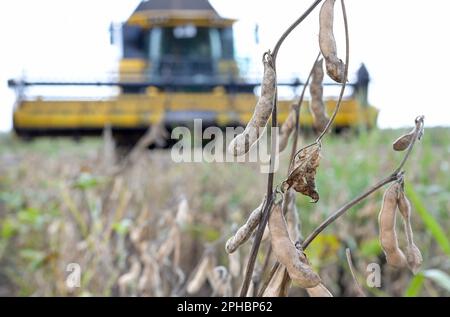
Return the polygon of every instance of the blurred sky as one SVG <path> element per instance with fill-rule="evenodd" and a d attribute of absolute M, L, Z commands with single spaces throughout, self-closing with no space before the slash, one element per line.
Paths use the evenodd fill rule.
<path fill-rule="evenodd" d="M 371 103 L 380 109 L 379 127 L 398 127 L 411 125 L 416 115 L 425 114 L 427 125 L 450 125 L 450 101 L 447 97 L 450 87 L 448 79 L 450 68 L 448 61 L 450 20 L 450 0 L 419 1 L 407 0 L 346 0 L 351 42 L 350 73 L 354 73 L 362 61 L 366 64 L 372 79 L 369 98 Z M 20 76 L 23 71 L 42 76 L 55 74 L 63 78 L 88 78 L 117 68 L 118 51 L 109 44 L 109 27 L 111 22 L 124 22 L 141 0 L 0 0 L 0 131 L 10 130 L 14 94 L 6 85 L 7 79 Z M 239 57 L 251 57 L 258 63 L 263 52 L 274 45 L 281 33 L 311 4 L 313 0 L 210 0 L 220 14 L 241 20 L 235 27 L 236 46 Z M 279 54 L 277 68 L 280 77 L 289 78 L 296 74 L 304 80 L 318 51 L 318 9 L 287 39 Z M 340 6 L 337 2 L 335 33 L 340 57 L 344 58 L 344 39 Z M 259 26 L 260 44 L 254 44 L 253 30 L 257 22 Z"/>

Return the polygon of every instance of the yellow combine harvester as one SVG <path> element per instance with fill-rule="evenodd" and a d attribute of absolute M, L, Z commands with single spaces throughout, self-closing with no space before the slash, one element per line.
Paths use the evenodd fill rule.
<path fill-rule="evenodd" d="M 101 134 L 105 126 L 111 126 L 114 135 L 131 144 L 149 127 L 163 120 L 168 128 L 178 125 L 188 125 L 196 118 L 203 118 L 203 126 L 231 126 L 244 125 L 251 117 L 256 101 L 255 89 L 260 84 L 240 75 L 234 51 L 233 25 L 235 20 L 222 18 L 206 0 L 148 0 L 141 3 L 128 20 L 112 32 L 122 52 L 118 77 L 114 80 L 95 82 L 65 82 L 10 80 L 9 85 L 17 90 L 17 100 L 14 112 L 14 129 L 19 136 L 28 137 L 43 135 L 70 135 L 77 136 Z M 335 124 L 336 129 L 362 125 L 368 127 L 375 127 L 378 111 L 367 104 L 368 73 L 364 68 L 360 68 L 357 83 L 350 83 L 354 91 L 351 98 L 345 98 Z M 118 96 L 98 99 L 37 97 L 27 96 L 27 88 L 32 86 L 113 86 L 121 88 Z M 289 112 L 291 101 L 282 99 L 279 104 L 279 121 L 283 121 Z M 306 105 L 302 107 L 301 122 L 302 126 L 311 126 L 312 118 Z M 336 100 L 330 99 L 326 103 L 329 113 L 333 110 Z M 294 88 L 303 85 L 298 81 L 280 84 Z"/>

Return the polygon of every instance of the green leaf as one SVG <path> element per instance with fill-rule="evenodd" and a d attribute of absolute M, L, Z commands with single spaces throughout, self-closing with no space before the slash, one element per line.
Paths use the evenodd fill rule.
<path fill-rule="evenodd" d="M 406 193 L 410 199 L 417 212 L 422 219 L 426 227 L 431 233 L 445 254 L 450 255 L 450 242 L 447 237 L 447 235 L 439 224 L 430 212 L 425 206 L 422 200 L 409 183 L 406 183 L 405 186 Z"/>
<path fill-rule="evenodd" d="M 18 231 L 18 227 L 17 223 L 10 218 L 6 218 L 3 222 L 1 226 L 0 235 L 1 238 L 6 240 L 10 238 L 15 235 Z"/>
<path fill-rule="evenodd" d="M 379 239 L 377 238 L 376 238 L 364 241 L 360 244 L 360 250 L 359 250 L 362 257 L 372 257 L 377 256 L 381 254 L 382 250 Z"/>
<path fill-rule="evenodd" d="M 450 292 L 450 276 L 444 272 L 440 270 L 436 269 L 429 269 L 431 270 L 427 270 L 423 273 L 425 277 L 431 280 L 444 289 L 449 292 Z"/>
<path fill-rule="evenodd" d="M 41 266 L 44 262 L 47 256 L 45 252 L 37 250 L 29 249 L 24 249 L 19 252 L 20 256 L 27 261 L 29 265 L 29 270 L 34 271 Z"/>
<path fill-rule="evenodd" d="M 198 224 L 196 225 L 190 225 L 185 229 L 189 232 L 195 237 L 197 237 L 202 240 L 209 242 L 215 241 L 220 238 L 220 232 L 216 230 L 203 225 Z"/>
<path fill-rule="evenodd" d="M 404 296 L 409 297 L 415 297 L 419 296 L 422 289 L 425 278 L 429 279 L 434 282 L 448 292 L 450 292 L 450 276 L 444 272 L 440 270 L 436 269 L 429 269 L 431 270 L 426 270 L 416 275 L 411 281 L 407 289 L 404 294 Z"/>
<path fill-rule="evenodd" d="M 17 215 L 17 219 L 23 224 L 38 227 L 42 226 L 46 221 L 47 219 L 46 214 L 42 212 L 42 211 L 35 208 L 25 208 L 27 209 L 20 210 Z"/>
<path fill-rule="evenodd" d="M 119 222 L 117 222 L 113 224 L 113 230 L 118 233 L 118 234 L 123 236 L 124 235 L 128 232 L 132 224 L 132 221 L 129 219 L 123 219 Z"/>
<path fill-rule="evenodd" d="M 424 277 L 423 273 L 420 273 L 416 275 L 415 275 L 412 280 L 411 280 L 409 285 L 404 294 L 405 297 L 417 297 L 420 293 L 422 289 L 423 283 L 425 279 L 425 275 Z"/>
<path fill-rule="evenodd" d="M 92 188 L 97 186 L 100 182 L 97 178 L 92 175 L 88 173 L 81 173 L 76 181 L 75 180 L 74 186 L 75 188 L 85 190 Z"/>
<path fill-rule="evenodd" d="M 341 245 L 339 238 L 335 235 L 331 234 L 320 234 L 317 238 L 313 240 L 309 248 L 305 251 L 311 263 L 314 267 L 318 267 L 326 265 L 328 263 L 336 261 L 337 254 Z"/>
<path fill-rule="evenodd" d="M 24 200 L 20 193 L 16 192 L 0 192 L 0 202 L 4 203 L 7 207 L 14 210 L 17 209 L 22 208 L 20 207 L 24 205 Z"/>

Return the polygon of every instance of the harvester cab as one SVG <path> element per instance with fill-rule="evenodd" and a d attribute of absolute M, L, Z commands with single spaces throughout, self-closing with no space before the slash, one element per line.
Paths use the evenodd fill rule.
<path fill-rule="evenodd" d="M 206 91 L 213 86 L 220 86 L 237 78 L 238 71 L 234 55 L 233 24 L 234 20 L 221 18 L 207 1 L 192 0 L 182 1 L 151 0 L 141 3 L 128 20 L 118 28 L 112 28 L 113 33 L 118 30 L 119 34 L 113 34 L 112 39 L 118 38 L 123 48 L 123 57 L 120 63 L 120 69 L 121 79 L 125 81 L 129 79 L 134 80 L 137 74 L 141 80 L 151 81 L 161 91 L 171 90 L 186 91 Z M 142 86 L 138 89 L 126 88 L 123 93 L 144 93 L 147 87 Z"/>
<path fill-rule="evenodd" d="M 202 119 L 203 128 L 214 125 L 219 127 L 244 125 L 250 120 L 257 97 L 255 92 L 260 83 L 241 76 L 235 54 L 233 27 L 235 20 L 221 17 L 207 0 L 150 0 L 141 2 L 125 23 L 111 26 L 111 41 L 120 48 L 122 57 L 119 63 L 117 76 L 101 81 L 72 81 L 60 82 L 40 80 L 34 81 L 23 78 L 9 80 L 9 86 L 16 89 L 17 97 L 13 117 L 14 130 L 19 136 L 30 137 L 45 135 L 69 135 L 73 136 L 100 135 L 106 126 L 111 126 L 114 135 L 123 142 L 133 144 L 149 127 L 162 122 L 168 129 L 180 125 L 190 126 L 194 119 Z M 348 84 L 356 88 L 355 93 L 343 101 L 341 110 L 335 121 L 335 128 L 359 126 L 371 127 L 375 125 L 378 111 L 367 103 L 368 74 L 366 80 Z M 68 97 L 34 96 L 26 90 L 35 86 L 111 86 L 120 88 L 120 93 L 106 98 L 89 99 Z M 281 122 L 286 118 L 290 108 L 291 100 L 280 100 L 278 117 Z M 301 124 L 306 127 L 312 125 L 312 118 L 307 107 L 302 107 Z M 298 80 L 278 84 L 297 88 L 303 84 Z M 336 100 L 332 98 L 326 101 L 327 111 L 332 112 Z"/>

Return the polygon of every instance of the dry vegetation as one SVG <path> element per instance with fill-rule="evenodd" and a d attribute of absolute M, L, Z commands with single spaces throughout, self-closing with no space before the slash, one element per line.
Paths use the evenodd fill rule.
<path fill-rule="evenodd" d="M 23 143 L 8 136 L 1 136 L 0 148 L 0 291 L 3 295 L 187 295 L 187 282 L 194 278 L 196 267 L 203 255 L 211 254 L 209 266 L 226 266 L 231 275 L 232 294 L 237 295 L 242 282 L 243 270 L 251 243 L 244 244 L 239 257 L 229 258 L 224 249 L 225 242 L 237 226 L 245 222 L 249 212 L 261 203 L 261 193 L 265 188 L 265 174 L 260 174 L 257 164 L 178 164 L 171 162 L 169 151 L 150 151 L 145 153 L 121 175 L 114 178 L 110 174 L 112 164 L 103 144 L 91 139 L 76 144 L 68 140 L 43 139 L 30 143 Z M 367 295 L 401 296 L 406 294 L 431 296 L 450 295 L 444 272 L 450 272 L 448 236 L 450 225 L 450 183 L 449 174 L 450 137 L 447 129 L 429 129 L 408 164 L 408 181 L 407 188 L 412 204 L 414 239 L 423 254 L 424 262 L 420 273 L 415 277 L 407 270 L 397 270 L 387 266 L 378 238 L 377 215 L 381 207 L 382 193 L 377 192 L 332 225 L 315 240 L 306 252 L 314 270 L 334 296 L 355 295 L 356 288 L 346 262 L 345 247 L 351 248 L 356 273 Z M 317 174 L 317 186 L 322 197 L 315 206 L 308 197 L 298 197 L 296 203 L 303 233 L 309 232 L 329 214 L 394 167 L 402 155 L 385 149 L 401 132 L 396 131 L 375 131 L 354 136 L 329 136 L 322 153 L 321 168 L 323 172 Z M 184 196 L 189 206 L 189 214 L 194 218 L 181 228 L 181 246 L 174 247 L 163 259 L 156 257 L 175 230 L 173 222 Z M 382 270 L 382 288 L 365 288 L 366 266 L 372 262 L 380 263 Z M 66 265 L 72 262 L 80 263 L 82 270 L 81 287 L 71 290 L 66 287 Z M 149 245 L 143 254 L 137 249 L 131 236 L 141 231 Z M 212 282 L 206 280 L 193 295 L 213 295 Z M 288 291 L 292 295 L 307 295 L 295 285 Z M 403 229 L 399 227 L 400 247 L 406 246 Z M 287 166 L 288 154 L 284 152 L 280 169 Z M 265 251 L 257 259 L 257 267 L 263 265 Z M 266 250 L 271 243 L 267 239 L 262 242 L 261 250 Z M 442 228 L 444 236 L 439 236 L 436 226 Z M 176 248 L 181 254 L 174 256 Z"/>
<path fill-rule="evenodd" d="M 316 138 L 312 140 L 299 139 L 299 114 L 307 84 L 281 129 L 281 143 L 283 151 L 290 143 L 289 155 L 283 153 L 282 168 L 264 175 L 259 173 L 257 164 L 174 164 L 168 151 L 146 151 L 147 144 L 159 138 L 161 129 L 152 129 L 122 162 L 117 163 L 110 135 L 106 132 L 102 147 L 81 146 L 65 148 L 53 154 L 14 143 L 2 154 L 1 211 L 0 279 L 5 282 L 2 291 L 15 294 L 56 295 L 184 296 L 189 295 L 225 296 L 276 296 L 299 295 L 319 296 L 372 295 L 444 295 L 450 290 L 449 265 L 450 245 L 448 237 L 449 181 L 445 175 L 449 167 L 449 140 L 445 130 L 434 129 L 431 137 L 424 137 L 424 117 L 417 116 L 413 130 L 399 138 L 397 133 L 375 131 L 336 139 L 328 133 L 339 110 L 347 82 L 349 59 L 349 32 L 344 1 L 340 0 L 345 32 L 345 62 L 338 58 L 333 30 L 336 0 L 324 0 L 320 10 L 319 46 L 321 52 L 314 62 L 309 77 Z M 248 153 L 266 127 L 277 127 L 277 92 L 276 59 L 283 42 L 322 1 L 317 1 L 285 31 L 273 48 L 263 54 L 264 73 L 261 95 L 246 129 L 232 140 L 228 148 L 231 154 L 238 156 Z M 324 58 L 327 76 L 342 86 L 333 114 L 328 118 L 323 105 L 323 63 Z M 371 287 L 366 281 L 367 269 L 373 262 L 382 265 L 381 288 Z M 67 266 L 76 262 L 82 269 L 81 286 L 75 288 L 67 287 Z M 271 162 L 278 154 L 276 133 L 271 133 Z M 396 224 L 398 208 L 404 227 L 401 235 Z M 383 197 L 379 191 L 391 183 Z M 47 148 L 56 151 L 57 143 Z M 3 144 L 14 142 L 6 137 Z"/>

